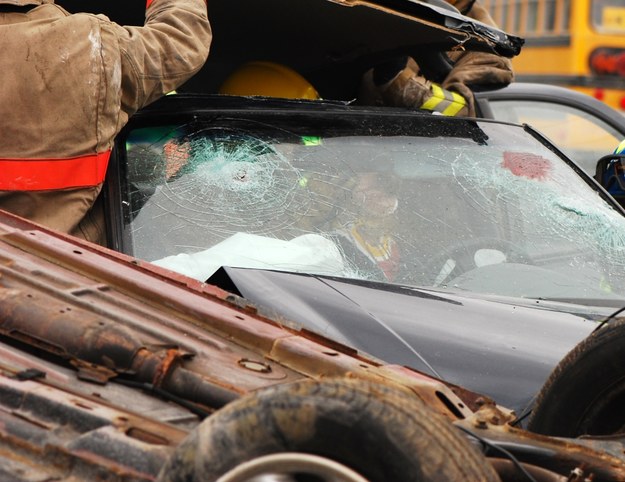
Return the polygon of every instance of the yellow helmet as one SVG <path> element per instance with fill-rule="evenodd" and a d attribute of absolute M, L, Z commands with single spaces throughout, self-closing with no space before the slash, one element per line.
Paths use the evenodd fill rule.
<path fill-rule="evenodd" d="M 303 76 L 287 66 L 267 61 L 253 61 L 244 64 L 232 73 L 225 81 L 220 88 L 219 93 L 230 95 L 279 97 L 284 98 L 309 99 L 313 100 L 320 99 L 318 92 Z"/>

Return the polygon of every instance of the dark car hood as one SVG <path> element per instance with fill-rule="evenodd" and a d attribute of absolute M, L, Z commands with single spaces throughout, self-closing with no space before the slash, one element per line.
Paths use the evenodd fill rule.
<path fill-rule="evenodd" d="M 494 398 L 500 404 L 519 412 L 524 409 L 542 385 L 553 368 L 567 352 L 594 329 L 596 317 L 579 305 L 577 312 L 563 312 L 563 304 L 558 304 L 560 312 L 535 301 L 535 307 L 508 299 L 494 300 L 448 293 L 358 281 L 281 272 L 236 268 L 222 268 L 207 281 L 238 294 L 257 305 L 286 319 L 390 363 L 405 365 Z"/>

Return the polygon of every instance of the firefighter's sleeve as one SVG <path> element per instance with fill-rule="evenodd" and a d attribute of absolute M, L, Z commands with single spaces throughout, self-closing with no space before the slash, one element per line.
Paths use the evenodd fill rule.
<path fill-rule="evenodd" d="M 212 34 L 207 15 L 206 0 L 147 0 L 145 25 L 139 27 L 115 26 L 121 57 L 121 94 L 122 108 L 130 115 L 139 109 L 176 89 L 201 69 L 207 58 L 212 38 Z"/>
<path fill-rule="evenodd" d="M 480 52 L 449 52 L 448 55 L 454 66 L 452 70 L 442 84 L 443 88 L 452 91 L 457 92 L 467 99 L 469 103 L 469 114 L 475 116 L 473 92 L 479 90 L 493 89 L 505 86 L 514 81 L 514 75 L 510 59 L 492 53 Z M 469 17 L 489 25 L 497 27 L 487 10 L 477 2 L 462 0 L 446 0 L 455 6 Z M 469 9 L 465 13 L 463 9 Z"/>

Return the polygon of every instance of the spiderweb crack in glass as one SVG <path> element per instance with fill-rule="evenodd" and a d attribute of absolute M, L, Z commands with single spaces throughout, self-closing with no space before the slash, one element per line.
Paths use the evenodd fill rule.
<path fill-rule="evenodd" d="M 248 232 L 259 234 L 286 227 L 293 223 L 293 204 L 303 205 L 301 197 L 307 194 L 300 187 L 300 174 L 289 162 L 268 143 L 257 139 L 248 140 L 244 143 L 231 141 L 226 137 L 217 142 L 213 139 L 199 138 L 188 142 L 189 159 L 178 176 L 161 187 L 162 193 L 167 202 L 159 205 L 165 210 L 174 210 L 188 222 L 209 228 L 224 235 L 233 234 L 244 229 Z"/>
<path fill-rule="evenodd" d="M 245 123 L 220 120 L 221 126 L 177 129 L 177 134 L 152 146 L 151 164 L 137 170 L 146 175 L 155 161 L 168 166 L 167 173 L 148 174 L 150 185 L 144 203 L 136 202 L 130 224 L 136 255 L 152 261 L 184 253 L 195 264 L 195 255 L 204 255 L 207 267 L 240 265 L 327 274 L 417 286 L 430 284 L 451 256 L 457 266 L 445 281 L 445 286 L 517 296 L 603 298 L 606 285 L 614 294 L 623 293 L 625 226 L 622 217 L 610 207 L 564 163 L 543 147 L 492 127 L 492 139 L 478 144 L 471 140 L 422 137 L 351 135 L 327 136 L 312 144 L 302 142 L 301 133 L 263 123 Z M 308 234 L 310 243 L 317 243 L 307 255 L 297 258 L 290 242 Z M 329 242 L 342 255 L 331 259 L 331 267 L 317 255 Z M 492 253 L 505 261 L 474 264 L 475 254 Z M 238 233 L 247 235 L 239 251 L 232 251 Z M 135 149 L 134 163 L 144 162 Z M 267 238 L 253 243 L 252 234 Z M 535 279 L 546 279 L 538 287 Z M 265 244 L 273 249 L 271 258 Z"/>
<path fill-rule="evenodd" d="M 531 175 L 521 175 L 518 166 L 511 170 L 509 165 L 502 163 L 500 169 L 495 162 L 487 163 L 468 156 L 458 155 L 451 164 L 456 181 L 463 186 L 468 198 L 473 200 L 477 209 L 483 210 L 485 215 L 492 216 L 490 207 L 499 201 L 512 205 L 517 204 L 523 206 L 523 217 L 531 222 L 535 236 L 548 242 L 565 241 L 582 246 L 594 246 L 593 251 L 598 252 L 615 267 L 625 268 L 625 257 L 623 251 L 625 244 L 625 236 L 622 216 L 614 210 L 607 209 L 598 196 L 589 204 L 589 197 L 579 190 L 585 185 L 570 183 L 570 175 L 564 175 L 558 169 L 545 171 L 546 161 L 540 163 L 541 176 L 535 175 L 534 167 L 530 168 Z M 538 157 L 528 154 L 520 157 L 534 159 Z M 501 154 L 493 152 L 494 160 Z M 528 225 L 523 227 L 527 233 Z M 549 177 L 550 183 L 544 182 Z"/>

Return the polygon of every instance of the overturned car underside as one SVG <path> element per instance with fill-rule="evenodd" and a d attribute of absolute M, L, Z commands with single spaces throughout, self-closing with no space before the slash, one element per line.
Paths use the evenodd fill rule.
<path fill-rule="evenodd" d="M 624 480 L 625 466 L 621 439 L 556 439 L 515 428 L 515 416 L 489 399 L 401 366 L 390 365 L 315 334 L 266 317 L 239 298 L 224 291 L 113 252 L 64 237 L 4 213 L 0 225 L 0 469 L 1 480 L 217 480 L 218 475 L 231 474 L 223 480 L 251 480 L 251 474 L 290 474 L 297 481 L 300 473 L 309 473 L 323 480 L 363 480 L 390 480 L 437 480 L 447 472 L 446 480 L 481 480 L 523 480 L 519 474 L 531 474 L 532 480 Z"/>

